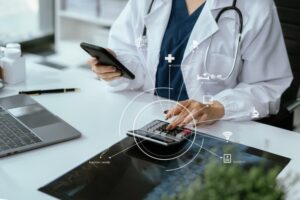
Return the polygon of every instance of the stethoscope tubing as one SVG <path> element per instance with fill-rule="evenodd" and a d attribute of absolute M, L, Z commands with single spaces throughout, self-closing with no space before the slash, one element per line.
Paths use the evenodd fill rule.
<path fill-rule="evenodd" d="M 233 5 L 234 6 L 227 7 L 221 10 L 218 14 L 216 18 L 216 23 L 218 23 L 221 17 L 225 12 L 232 11 L 232 10 L 236 12 L 238 14 L 240 25 L 237 39 L 235 43 L 236 43 L 236 48 L 235 48 L 233 64 L 232 64 L 230 72 L 226 75 L 228 76 L 223 77 L 220 75 L 215 75 L 209 74 L 207 66 L 207 60 L 208 56 L 212 41 L 212 39 L 211 37 L 210 42 L 207 49 L 205 53 L 204 66 L 205 73 L 209 75 L 211 80 L 219 80 L 224 81 L 230 78 L 232 75 L 235 69 L 237 63 L 237 59 L 240 47 L 241 40 L 242 36 L 243 28 L 243 17 L 242 13 L 240 9 L 236 7 L 236 0 L 234 0 Z"/>
<path fill-rule="evenodd" d="M 210 79 L 214 80 L 218 79 L 224 81 L 230 78 L 233 73 L 237 63 L 237 59 L 240 47 L 243 29 L 243 15 L 241 11 L 237 6 L 237 0 L 233 0 L 233 2 L 232 6 L 226 7 L 221 10 L 218 14 L 216 18 L 216 23 L 218 23 L 221 17 L 224 13 L 228 11 L 232 11 L 232 10 L 236 12 L 238 16 L 240 24 L 238 35 L 236 43 L 236 46 L 234 54 L 234 59 L 230 72 L 227 76 L 223 77 L 220 75 L 211 75 L 210 73 Z M 147 45 L 147 29 L 146 25 L 144 25 L 143 32 L 142 36 L 140 40 L 143 45 L 141 45 L 140 49 L 145 48 Z M 212 41 L 212 37 L 205 53 L 204 66 L 205 74 L 209 74 L 207 66 L 207 59 L 211 45 Z M 155 0 L 152 0 L 150 4 L 148 9 L 147 14 L 150 14 L 154 4 Z"/>

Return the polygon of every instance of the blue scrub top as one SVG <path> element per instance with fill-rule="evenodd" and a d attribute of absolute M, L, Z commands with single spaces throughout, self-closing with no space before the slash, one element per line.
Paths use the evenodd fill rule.
<path fill-rule="evenodd" d="M 172 8 L 167 28 L 161 45 L 159 65 L 158 66 L 156 76 L 156 89 L 155 94 L 162 97 L 176 101 L 181 101 L 189 99 L 183 77 L 181 69 L 181 65 L 185 50 L 190 36 L 196 22 L 203 9 L 204 5 L 202 5 L 195 11 L 190 15 L 189 15 L 187 7 L 185 0 L 173 0 Z M 169 63 L 165 59 L 170 54 L 176 59 Z"/>

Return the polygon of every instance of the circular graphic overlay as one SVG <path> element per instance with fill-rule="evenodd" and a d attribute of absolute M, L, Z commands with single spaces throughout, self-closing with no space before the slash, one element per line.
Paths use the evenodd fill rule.
<path fill-rule="evenodd" d="M 168 148 L 161 145 L 154 144 L 150 142 L 146 142 L 145 145 L 140 139 L 135 136 L 134 135 L 134 139 L 138 148 L 146 155 L 151 158 L 157 160 L 164 161 L 173 160 L 178 158 L 182 156 L 189 151 L 195 141 L 196 137 L 195 133 L 192 142 L 186 142 L 187 146 L 183 144 L 180 144 L 168 147 Z M 155 104 L 167 103 L 171 103 L 170 102 L 169 100 L 157 100 L 146 105 L 139 111 L 134 120 L 132 130 L 135 130 L 141 127 L 136 127 L 136 122 L 143 114 L 147 109 Z M 189 110 L 185 107 L 182 105 L 175 102 L 173 102 L 175 107 L 175 105 L 179 105 L 183 109 L 189 114 L 191 114 Z M 193 119 L 194 125 L 196 125 L 195 119 Z M 196 127 L 194 131 L 195 132 L 196 132 Z"/>

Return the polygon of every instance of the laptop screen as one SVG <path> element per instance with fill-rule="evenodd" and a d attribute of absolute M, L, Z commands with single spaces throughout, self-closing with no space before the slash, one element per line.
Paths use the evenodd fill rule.
<path fill-rule="evenodd" d="M 219 164 L 234 164 L 243 166 L 247 170 L 249 167 L 263 164 L 267 168 L 276 166 L 282 169 L 288 164 L 290 160 L 286 158 L 246 146 L 225 141 L 221 139 L 199 133 L 192 140 L 178 146 L 168 147 L 159 146 L 145 141 L 138 141 L 133 138 L 128 137 L 104 151 L 95 156 L 47 185 L 39 189 L 41 191 L 60 199 L 84 199 L 88 200 L 97 199 L 144 199 L 148 200 L 153 199 L 160 199 L 162 194 L 173 195 L 180 191 L 180 188 L 188 187 L 197 177 L 204 174 L 206 163 L 215 160 Z"/>

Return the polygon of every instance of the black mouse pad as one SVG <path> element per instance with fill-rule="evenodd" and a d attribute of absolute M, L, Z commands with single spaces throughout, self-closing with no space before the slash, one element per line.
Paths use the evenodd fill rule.
<path fill-rule="evenodd" d="M 241 165 L 246 171 L 249 167 L 263 164 L 266 169 L 276 166 L 282 169 L 289 163 L 290 159 L 239 144 L 233 143 L 198 132 L 195 136 L 185 143 L 169 148 L 154 144 L 149 142 L 128 137 L 102 152 L 38 190 L 60 199 L 85 200 L 108 200 L 123 199 L 138 200 L 142 199 L 149 200 L 160 199 L 162 194 L 174 195 L 182 188 L 186 187 L 205 171 L 205 164 L 213 160 L 217 161 L 218 164 L 232 164 Z"/>

